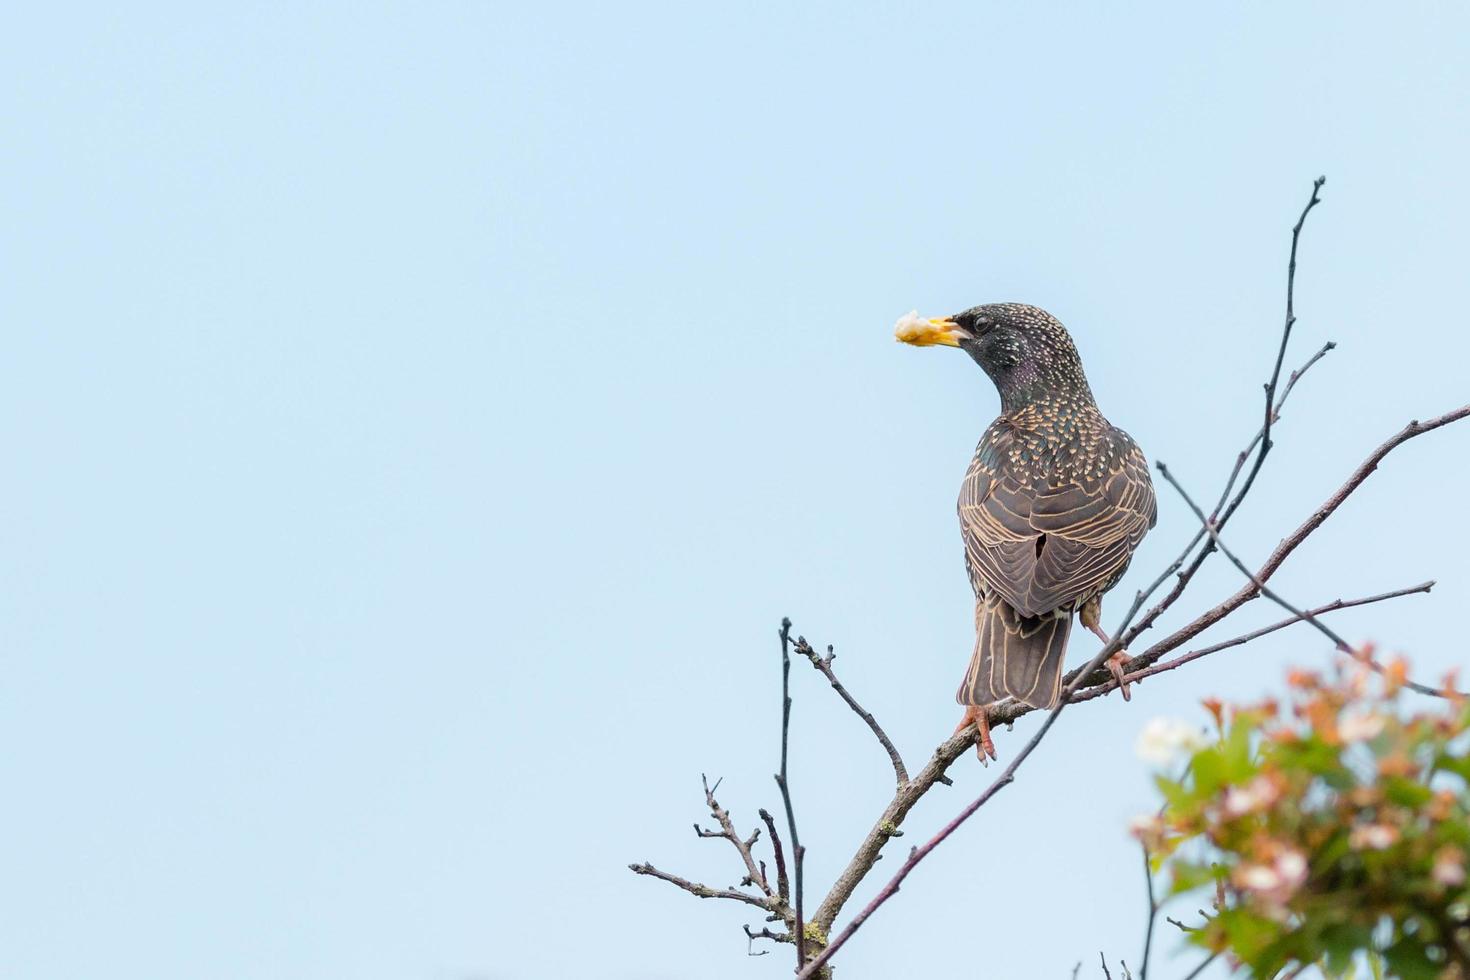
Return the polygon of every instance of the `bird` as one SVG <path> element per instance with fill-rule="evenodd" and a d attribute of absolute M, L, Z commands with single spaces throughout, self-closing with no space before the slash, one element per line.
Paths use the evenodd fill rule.
<path fill-rule="evenodd" d="M 966 709 L 955 734 L 974 723 L 980 760 L 997 758 L 985 708 L 1009 697 L 1039 709 L 1053 709 L 1060 697 L 1064 659 L 1074 615 L 1106 646 L 1112 641 L 1100 624 L 1102 596 L 1122 578 L 1137 547 L 1156 522 L 1156 498 L 1145 457 L 1134 439 L 1103 416 L 1095 401 L 1074 342 L 1062 323 L 1043 309 L 1019 302 L 978 305 L 952 316 L 926 319 L 913 312 L 898 320 L 895 339 L 916 346 L 949 346 L 967 352 L 992 380 L 1000 398 L 1000 413 L 982 434 L 961 486 L 957 507 L 967 572 L 975 597 L 975 643 L 970 663 L 955 698 Z M 1121 648 L 1106 661 L 1126 700 L 1130 697 L 1123 672 L 1129 655 Z"/>

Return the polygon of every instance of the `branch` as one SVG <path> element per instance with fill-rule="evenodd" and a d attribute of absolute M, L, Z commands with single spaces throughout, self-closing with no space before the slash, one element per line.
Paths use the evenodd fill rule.
<path fill-rule="evenodd" d="M 806 657 L 826 678 L 831 686 L 848 705 L 869 727 L 887 753 L 893 767 L 898 786 L 902 788 L 909 779 L 905 766 L 898 750 L 871 713 L 862 708 L 837 678 L 831 665 L 836 656 L 829 645 L 826 658 L 819 656 L 803 637 L 797 637 L 796 652 Z"/>
<path fill-rule="evenodd" d="M 726 899 L 745 903 L 767 911 L 774 911 L 770 902 L 765 898 L 733 889 L 715 889 L 660 870 L 648 863 L 632 863 L 628 867 L 636 874 L 649 876 L 666 881 L 697 897 Z"/>
<path fill-rule="evenodd" d="M 1184 980 L 1194 980 L 1201 975 L 1208 966 L 1219 956 L 1219 951 L 1212 953 L 1184 978 Z"/>
<path fill-rule="evenodd" d="M 870 729 L 888 754 L 896 777 L 895 793 L 808 922 L 804 917 L 803 861 L 788 780 L 791 621 L 782 621 L 782 723 L 781 772 L 775 777 L 785 805 L 794 869 L 794 897 L 787 880 L 785 856 L 770 813 L 760 811 L 775 853 L 777 880 L 773 895 L 762 863 L 751 871 L 756 835 L 742 842 L 730 827 L 727 835 L 743 847 L 747 881 L 763 889 L 764 897 L 734 890 L 716 891 L 643 865 L 630 865 L 635 872 L 660 877 L 698 896 L 731 898 L 773 912 L 768 921 L 783 920 L 789 931 L 783 939 L 746 930 L 747 937 L 792 942 L 797 948 L 797 978 L 830 977 L 829 961 L 879 907 L 891 898 L 920 861 L 1015 778 L 1015 774 L 1068 705 L 1099 698 L 1118 686 L 1101 665 L 1114 652 L 1128 647 L 1182 596 L 1209 555 L 1218 549 L 1236 562 L 1250 581 L 1234 593 L 1127 662 L 1125 680 L 1138 680 L 1174 669 L 1215 652 L 1237 646 L 1297 622 L 1307 621 L 1343 643 L 1317 620 L 1322 614 L 1429 590 L 1434 582 L 1360 599 L 1340 600 L 1308 611 L 1286 605 L 1293 615 L 1288 619 L 1166 661 L 1165 657 L 1261 594 L 1274 597 L 1266 583 L 1302 542 L 1319 528 L 1399 444 L 1470 415 L 1470 404 L 1423 423 L 1414 421 L 1376 448 L 1334 493 L 1279 544 L 1254 573 L 1238 563 L 1218 535 L 1249 494 L 1273 445 L 1272 430 L 1297 382 L 1335 346 L 1329 341 L 1283 381 L 1282 372 L 1294 323 L 1294 288 L 1298 245 L 1308 214 L 1319 202 L 1320 178 L 1292 230 L 1285 316 L 1271 375 L 1264 387 L 1265 405 L 1260 429 L 1239 454 L 1210 516 L 1195 508 L 1202 524 L 1176 560 L 1144 590 L 1138 592 L 1112 639 L 1088 664 L 1065 675 L 1062 697 L 1012 761 L 983 792 L 927 842 L 911 850 L 900 868 L 851 922 L 829 941 L 828 935 L 842 909 L 869 874 L 913 807 L 937 783 L 950 783 L 945 771 L 975 743 L 974 728 L 968 728 L 941 742 L 923 768 L 909 778 L 900 754 L 871 714 L 864 710 L 836 678 L 830 653 L 822 658 L 800 637 L 796 646 Z M 1037 709 L 1008 700 L 985 709 L 990 725 L 1008 724 Z M 1146 978 L 1157 904 L 1150 895 L 1151 919 L 1145 938 L 1141 980 Z M 1169 592 L 1134 623 L 1145 603 L 1173 575 L 1176 579 Z M 721 832 L 701 832 L 701 836 L 727 836 L 723 822 Z"/>
<path fill-rule="evenodd" d="M 1278 545 L 1251 581 L 1238 592 L 1157 643 L 1129 663 L 1136 670 L 1150 666 L 1257 595 L 1259 585 L 1268 580 L 1298 546 L 1319 527 L 1359 487 L 1393 449 L 1412 438 L 1470 416 L 1470 404 L 1425 422 L 1414 421 L 1376 448 L 1339 489 Z M 1121 634 L 1117 634 L 1088 664 L 1068 674 L 1060 702 L 993 784 L 928 842 L 910 852 L 909 857 L 874 899 L 798 975 L 799 980 L 812 976 L 884 902 L 891 899 L 914 866 L 999 791 L 1014 780 L 1015 769 L 1029 756 L 1067 705 L 1100 696 L 1114 686 L 1110 678 L 1079 694 L 1083 681 L 1091 677 L 1118 646 Z M 975 738 L 971 727 L 943 742 L 926 768 L 898 793 L 817 911 L 816 920 L 825 928 L 873 865 L 883 844 L 914 803 Z M 986 711 L 991 724 L 1010 722 L 1036 709 L 1006 701 Z"/>
<path fill-rule="evenodd" d="M 1262 583 L 1268 581 L 1292 553 L 1335 512 L 1393 450 L 1408 440 L 1470 416 L 1470 405 L 1466 405 L 1425 422 L 1413 421 L 1376 448 L 1353 472 L 1342 486 L 1310 514 L 1308 518 L 1279 543 L 1254 575 Z M 1218 622 L 1258 594 L 1257 583 L 1253 580 L 1225 600 L 1155 644 L 1131 660 L 1129 666 L 1134 669 L 1150 666 L 1171 651 Z"/>
<path fill-rule="evenodd" d="M 1196 555 L 1190 567 L 1180 575 L 1173 590 L 1128 631 L 1124 638 L 1124 647 L 1149 628 L 1181 595 L 1213 548 L 1208 547 Z M 1244 498 L 1244 492 L 1236 496 L 1228 515 L 1221 515 L 1243 467 L 1267 434 L 1264 425 L 1237 455 L 1234 466 L 1212 512 L 1212 517 L 1222 526 Z M 1147 587 L 1137 594 L 1133 608 L 1125 619 L 1125 627 L 1145 601 L 1155 593 L 1169 577 L 1180 572 L 1197 547 L 1207 536 L 1201 527 L 1192 537 L 1181 552 Z M 1337 346 L 1330 340 L 1299 368 L 1292 372 L 1276 404 L 1273 420 L 1279 422 L 1282 408 L 1297 382 L 1315 364 Z"/>
<path fill-rule="evenodd" d="M 873 913 L 895 894 L 914 867 L 954 832 L 997 793 L 1014 781 L 1016 770 L 1035 749 L 1067 706 L 1082 678 L 1101 665 L 1111 654 L 1117 639 L 1105 647 L 1064 689 L 1058 703 L 1050 712 L 1036 733 L 1026 743 L 991 785 L 927 842 L 911 850 L 908 858 L 896 873 L 874 898 L 837 936 L 832 938 L 829 945 L 798 974 L 798 980 L 812 977 L 852 936 Z M 944 744 L 953 743 L 956 738 L 964 738 L 966 746 L 974 739 L 973 725 Z"/>
<path fill-rule="evenodd" d="M 1145 875 L 1148 913 L 1140 971 L 1140 980 L 1147 980 L 1153 934 L 1159 908 L 1154 891 L 1150 856 L 1147 846 L 1141 844 L 1144 871 Z"/>
<path fill-rule="evenodd" d="M 1297 255 L 1300 237 L 1309 213 L 1320 201 L 1318 193 L 1325 183 L 1324 175 L 1314 181 L 1312 193 L 1293 229 L 1288 265 L 1285 318 L 1276 360 L 1271 377 L 1265 388 L 1264 420 L 1259 453 L 1239 492 L 1238 499 L 1243 499 L 1253 484 L 1272 446 L 1270 435 L 1275 413 L 1274 399 L 1292 329 L 1296 321 L 1294 310 L 1294 287 L 1297 264 Z M 1231 512 L 1239 505 L 1238 501 L 1230 507 Z"/>
<path fill-rule="evenodd" d="M 773 818 L 769 812 L 763 808 L 758 811 L 759 816 L 766 825 L 771 842 L 777 871 L 777 887 L 779 897 L 785 900 L 790 900 L 790 893 L 785 858 L 779 835 L 776 830 Z"/>
<path fill-rule="evenodd" d="M 1206 516 L 1161 460 L 1156 464 L 1161 474 L 1177 491 L 1200 520 L 1213 543 L 1250 581 L 1255 590 L 1291 613 L 1299 620 L 1304 620 L 1333 641 L 1339 651 L 1369 666 L 1380 674 L 1384 668 L 1365 654 L 1355 650 L 1337 633 L 1321 622 L 1313 613 L 1299 609 L 1265 585 L 1264 580 L 1248 568 L 1243 561 L 1225 546 L 1214 523 Z M 1451 691 L 1443 692 L 1413 681 L 1405 680 L 1404 686 L 1428 696 L 1463 698 L 1463 694 Z M 1470 415 L 1470 405 L 1459 411 Z M 1413 421 L 1410 428 L 1419 424 Z M 1430 428 L 1439 427 L 1431 423 Z"/>
<path fill-rule="evenodd" d="M 1305 621 L 1303 616 L 1294 616 L 1219 643 L 1182 654 L 1178 657 L 1125 673 L 1125 679 L 1129 684 L 1172 670 L 1216 652 L 1244 644 L 1284 628 Z M 1432 580 L 1420 584 L 1372 596 L 1349 600 L 1338 599 L 1308 611 L 1311 616 L 1320 616 L 1338 610 L 1371 604 L 1418 593 L 1428 593 L 1436 583 Z M 1074 700 L 1088 700 L 1108 693 L 1117 684 L 1105 682 L 1080 693 Z"/>
<path fill-rule="evenodd" d="M 767 881 L 765 875 L 755 860 L 751 849 L 759 835 L 758 827 L 748 840 L 743 840 L 736 831 L 729 813 L 719 805 L 705 775 L 700 774 L 707 805 L 721 828 L 718 832 L 702 830 L 696 823 L 695 830 L 701 838 L 722 838 L 730 842 L 743 860 L 747 873 L 742 883 L 756 886 L 769 898 L 774 894 Z"/>
<path fill-rule="evenodd" d="M 1320 202 L 1319 191 L 1325 183 L 1325 176 L 1314 181 L 1311 195 L 1292 231 L 1288 267 L 1285 317 L 1273 372 L 1265 387 L 1265 416 L 1262 426 L 1240 454 L 1211 515 L 1217 527 L 1223 529 L 1250 491 L 1273 445 L 1270 436 L 1272 427 L 1297 381 L 1336 345 L 1329 341 L 1300 368 L 1292 372 L 1279 399 L 1273 402 L 1292 329 L 1296 321 L 1294 310 L 1294 291 L 1297 253 L 1301 234 L 1308 214 Z M 1143 632 L 1150 628 L 1160 615 L 1177 601 L 1214 549 L 1213 540 L 1206 543 L 1166 596 L 1123 636 L 1122 647 L 1127 647 Z M 1205 536 L 1202 530 L 1195 534 L 1179 557 L 1146 590 L 1139 593 L 1123 624 L 1113 635 L 1118 636 L 1148 597 L 1182 566 L 1195 547 Z M 1259 447 L 1247 478 L 1233 499 L 1229 499 L 1230 492 L 1251 454 Z"/>
<path fill-rule="evenodd" d="M 777 933 L 764 926 L 759 932 L 752 931 L 749 925 L 745 925 L 743 928 L 748 940 L 748 955 L 754 956 L 765 955 L 770 950 L 764 950 L 757 952 L 752 950 L 753 942 L 758 939 L 766 939 L 778 943 L 795 943 L 794 937 L 788 933 Z"/>
<path fill-rule="evenodd" d="M 795 909 L 794 930 L 796 950 L 796 964 L 799 971 L 806 959 L 805 940 L 805 924 L 803 916 L 803 873 L 804 849 L 799 841 L 788 779 L 788 756 L 790 717 L 792 702 L 789 691 L 790 657 L 789 651 L 791 622 L 789 618 L 783 618 L 780 634 L 782 657 L 782 716 L 780 770 L 775 779 L 781 792 L 791 838 L 795 875 Z"/>

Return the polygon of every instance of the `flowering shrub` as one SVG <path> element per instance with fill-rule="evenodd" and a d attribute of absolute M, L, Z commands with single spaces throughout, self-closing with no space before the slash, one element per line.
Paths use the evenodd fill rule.
<path fill-rule="evenodd" d="M 1168 871 L 1167 895 L 1212 887 L 1214 911 L 1188 933 L 1191 940 L 1260 978 L 1319 964 L 1330 974 L 1346 974 L 1364 951 L 1402 978 L 1470 977 L 1470 890 L 1466 887 L 1470 834 L 1470 706 L 1452 696 L 1443 701 L 1410 693 L 1400 698 L 1407 667 L 1401 659 L 1386 666 L 1381 677 L 1356 664 L 1327 676 L 1298 670 L 1288 675 L 1289 705 L 1270 701 L 1229 707 L 1207 700 L 1217 736 L 1203 740 L 1198 732 L 1167 723 L 1152 724 L 1140 739 L 1140 753 L 1157 762 L 1170 755 L 1189 762 L 1183 778 L 1155 777 L 1165 803 L 1158 815 L 1136 821 L 1133 830 L 1149 851 L 1155 872 Z"/>

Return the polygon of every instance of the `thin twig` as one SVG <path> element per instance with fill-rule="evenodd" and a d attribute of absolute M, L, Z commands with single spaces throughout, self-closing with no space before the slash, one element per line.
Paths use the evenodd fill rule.
<path fill-rule="evenodd" d="M 1111 973 L 1106 963 L 1104 955 L 1102 951 L 1099 951 L 1099 961 L 1104 974 L 1105 980 L 1112 980 Z"/>
<path fill-rule="evenodd" d="M 1203 961 L 1193 970 L 1182 979 L 1184 980 L 1193 980 L 1202 974 L 1207 967 L 1218 957 L 1219 952 L 1213 953 Z"/>
<path fill-rule="evenodd" d="M 829 944 L 828 933 L 839 912 L 871 870 L 911 809 L 936 784 L 950 782 L 944 772 L 975 743 L 972 727 L 941 742 L 925 766 L 905 782 L 897 767 L 898 787 L 895 794 L 812 917 L 809 927 L 802 916 L 802 849 L 796 839 L 794 813 L 786 780 L 791 700 L 789 692 L 789 619 L 782 626 L 783 673 L 782 772 L 777 778 L 786 805 L 796 875 L 796 912 L 779 896 L 782 860 L 773 822 L 767 822 L 777 856 L 778 896 L 765 898 L 740 892 L 720 893 L 644 866 L 632 865 L 633 871 L 662 877 L 702 897 L 731 897 L 755 906 L 783 908 L 797 946 L 798 977 L 827 976 L 826 963 L 880 905 L 893 896 L 912 868 L 1013 778 L 1018 767 L 1032 753 L 1066 705 L 1098 697 L 1114 688 L 1111 677 L 1099 669 L 1106 657 L 1135 639 L 1178 599 L 1210 553 L 1219 548 L 1218 533 L 1243 502 L 1270 449 L 1271 430 L 1297 381 L 1334 346 L 1327 343 L 1281 384 L 1281 371 L 1295 318 L 1293 297 L 1297 246 L 1306 217 L 1318 201 L 1319 180 L 1293 231 L 1287 287 L 1286 317 L 1271 378 L 1266 385 L 1266 407 L 1260 430 L 1239 456 L 1211 517 L 1213 535 L 1203 525 L 1177 560 L 1145 591 L 1140 591 L 1109 644 L 1086 666 L 1067 675 L 1062 700 L 997 780 L 929 842 L 910 851 L 909 858 L 869 905 Z M 1127 679 L 1151 676 L 1325 612 L 1427 590 L 1433 583 L 1372 597 L 1333 603 L 1243 636 L 1163 662 L 1163 658 L 1262 593 L 1262 587 L 1294 551 L 1353 493 L 1392 450 L 1407 440 L 1470 415 L 1470 404 L 1425 423 L 1413 422 L 1377 448 L 1333 495 L 1277 546 L 1244 587 L 1129 660 Z M 991 726 L 1009 723 L 1037 709 L 1005 701 L 986 710 Z M 1134 625 L 1134 617 L 1164 581 L 1178 573 L 1172 590 Z M 805 934 L 808 927 L 826 948 L 807 962 Z M 1196 977 L 1214 959 L 1212 955 L 1189 976 Z M 1144 968 L 1146 972 L 1149 941 L 1146 937 Z M 889 757 L 901 766 L 895 749 Z M 1235 488 L 1243 472 L 1246 480 Z"/>
<path fill-rule="evenodd" d="M 1318 528 L 1359 487 L 1393 449 L 1412 438 L 1470 416 L 1470 404 L 1423 423 L 1414 421 L 1376 448 L 1339 489 L 1276 547 L 1251 583 L 1130 661 L 1136 670 L 1148 667 L 1257 595 L 1256 581 L 1265 582 L 1306 538 Z M 1118 634 L 1086 665 L 1068 674 L 1060 702 L 996 780 L 932 839 L 914 850 L 897 872 L 866 907 L 798 975 L 799 979 L 812 976 L 854 934 L 876 909 L 893 896 L 914 866 L 1014 778 L 1015 769 L 1028 757 L 1069 702 L 1091 699 L 1085 695 L 1077 698 L 1079 686 L 1120 646 Z M 885 817 L 897 808 L 896 818 L 881 822 L 880 826 L 894 827 L 935 779 L 932 768 L 941 773 L 954 759 L 944 759 L 952 751 L 957 755 L 974 742 L 972 726 L 941 744 L 930 764 L 900 793 L 885 811 Z M 833 915 L 872 866 L 887 834 L 873 845 L 874 829 L 818 910 L 818 916 Z M 991 723 L 1010 721 L 1036 709 L 1005 702 L 986 711 Z"/>
<path fill-rule="evenodd" d="M 764 939 L 779 943 L 794 943 L 794 938 L 788 933 L 778 933 L 771 931 L 768 927 L 764 927 L 758 932 L 753 931 L 747 923 L 743 928 L 748 940 L 748 955 L 753 956 L 766 955 L 770 950 L 754 951 L 752 947 L 755 940 Z"/>
<path fill-rule="evenodd" d="M 1240 454 L 1212 515 L 1222 529 L 1244 501 L 1273 445 L 1270 439 L 1271 429 L 1296 382 L 1319 360 L 1336 345 L 1329 341 L 1301 367 L 1291 374 L 1279 400 L 1273 402 L 1291 332 L 1296 320 L 1294 309 L 1294 288 L 1298 247 L 1307 216 L 1320 201 L 1319 192 L 1325 183 L 1325 176 L 1314 180 L 1311 196 L 1293 228 L 1289 255 L 1284 323 L 1273 372 L 1265 387 L 1265 418 L 1256 435 Z M 1180 573 L 1171 591 L 1131 628 L 1126 628 L 1141 605 L 1166 579 L 1181 567 L 1195 547 L 1204 538 L 1203 531 L 1196 533 L 1179 557 L 1144 591 L 1139 592 L 1124 622 L 1112 635 L 1123 634 L 1123 646 L 1127 647 L 1177 601 L 1213 550 L 1213 543 L 1207 540 L 1187 569 Z M 1253 463 L 1245 481 L 1226 507 L 1226 501 L 1237 478 L 1257 447 Z"/>
<path fill-rule="evenodd" d="M 732 889 L 716 889 L 660 870 L 645 861 L 644 863 L 633 863 L 628 866 L 634 873 L 654 877 L 668 882 L 700 898 L 718 898 L 742 902 L 769 911 L 774 911 L 770 902 L 766 898 Z"/>
<path fill-rule="evenodd" d="M 827 657 L 819 656 L 803 636 L 796 639 L 796 652 L 806 657 L 818 671 L 822 673 L 832 687 L 850 708 L 866 723 L 888 755 L 894 770 L 897 783 L 900 788 L 907 783 L 909 778 L 900 754 L 892 741 L 870 712 L 862 708 L 837 677 L 832 667 L 835 654 L 829 645 Z"/>
<path fill-rule="evenodd" d="M 1180 572 L 1199 544 L 1208 537 L 1201 527 L 1194 534 L 1175 560 L 1165 567 L 1153 581 L 1136 595 L 1134 607 L 1116 632 L 1127 629 L 1124 644 L 1125 648 L 1178 599 L 1210 553 L 1209 548 L 1197 555 L 1188 570 L 1180 574 L 1175 587 L 1168 596 L 1153 607 L 1136 625 L 1128 626 L 1142 604 L 1157 591 L 1168 578 Z M 1229 518 L 1220 516 L 1245 464 L 1267 433 L 1263 425 L 1237 455 L 1235 463 L 1211 515 L 1222 524 Z M 1273 421 L 1279 421 L 1285 402 L 1302 376 L 1329 352 L 1337 347 L 1335 342 L 1328 341 L 1299 368 L 1291 373 L 1275 406 Z M 1237 498 L 1232 510 L 1238 506 L 1244 496 Z"/>
<path fill-rule="evenodd" d="M 1255 461 L 1241 486 L 1238 498 L 1243 499 L 1253 484 L 1272 446 L 1271 431 L 1275 413 L 1274 400 L 1292 330 L 1296 321 L 1294 310 L 1294 287 L 1297 264 L 1297 255 L 1300 237 L 1309 213 L 1320 201 L 1318 193 L 1325 183 L 1325 175 L 1314 180 L 1312 194 L 1293 229 L 1288 265 L 1285 321 L 1271 378 L 1265 387 L 1263 434 Z M 1225 521 L 1239 503 L 1234 503 L 1221 518 Z"/>
<path fill-rule="evenodd" d="M 825 949 L 798 974 L 798 980 L 815 976 L 817 971 L 862 925 L 880 906 L 897 893 L 903 881 L 918 863 L 953 833 L 999 791 L 1014 781 L 1016 770 L 1035 749 L 1067 706 L 1081 679 L 1103 663 L 1116 647 L 1116 639 L 1103 649 L 1065 688 L 1058 703 L 1049 713 L 1038 730 L 989 786 L 931 839 L 911 850 L 908 858 L 897 872 L 866 907 L 836 936 L 832 937 Z M 968 737 L 973 738 L 973 732 L 967 729 Z"/>
<path fill-rule="evenodd" d="M 745 881 L 759 888 L 768 897 L 775 895 L 755 859 L 751 849 L 759 834 L 758 827 L 750 839 L 742 840 L 736 831 L 729 813 L 719 805 L 705 775 L 700 774 L 705 795 L 706 803 L 721 829 L 717 832 L 703 830 L 696 823 L 695 830 L 700 837 L 722 838 L 730 842 L 740 856 L 745 866 L 747 873 Z"/>
<path fill-rule="evenodd" d="M 1324 624 L 1311 612 L 1299 609 L 1267 586 L 1241 559 L 1225 546 L 1216 527 L 1198 506 L 1161 460 L 1156 465 L 1166 481 L 1170 483 L 1200 520 L 1214 544 L 1237 569 L 1250 580 L 1257 592 L 1293 614 L 1297 619 L 1307 622 L 1332 641 L 1339 651 L 1381 673 L 1385 669 L 1365 654 L 1356 650 L 1339 634 Z M 1439 690 L 1407 679 L 1403 683 L 1404 687 L 1429 696 L 1462 698 L 1466 696 L 1458 692 Z"/>
<path fill-rule="evenodd" d="M 773 817 L 768 811 L 763 808 L 757 812 L 767 828 L 774 854 L 774 859 L 777 871 L 777 887 L 779 897 L 785 900 L 791 899 L 785 859 L 781 841 L 776 829 Z"/>
<path fill-rule="evenodd" d="M 804 850 L 799 841 L 788 777 L 789 732 L 792 701 L 789 691 L 791 620 L 783 617 L 779 636 L 782 654 L 782 716 L 780 770 L 775 777 L 783 800 L 790 833 L 794 866 L 795 906 L 795 937 L 797 970 L 801 970 L 805 961 L 805 928 L 803 902 L 803 874 Z"/>
<path fill-rule="evenodd" d="M 1413 421 L 1381 444 L 1359 465 L 1342 485 L 1302 523 L 1281 541 L 1256 573 L 1256 577 L 1262 582 L 1268 581 L 1292 553 L 1336 511 L 1394 449 L 1413 438 L 1470 416 L 1470 404 L 1423 422 Z M 1253 581 L 1244 586 L 1234 594 L 1156 643 L 1130 660 L 1129 668 L 1140 669 L 1156 662 L 1166 653 L 1175 649 L 1218 622 L 1258 594 Z"/>
<path fill-rule="evenodd" d="M 1125 672 L 1124 680 L 1130 684 L 1180 667 L 1211 654 L 1247 643 L 1278 630 L 1305 621 L 1302 617 L 1296 615 L 1219 643 L 1188 652 L 1170 660 L 1158 662 L 1146 667 Z M 1417 585 L 1372 596 L 1349 600 L 1339 599 L 1307 611 L 1314 616 L 1320 616 L 1335 611 L 1384 601 L 1409 595 L 1429 592 L 1437 582 L 1430 580 Z M 1080 692 L 1073 701 L 1089 700 L 1105 695 L 1117 686 L 1115 681 L 1110 680 Z"/>
<path fill-rule="evenodd" d="M 1145 878 L 1148 907 L 1148 912 L 1144 944 L 1140 969 L 1140 980 L 1147 980 L 1153 934 L 1159 906 L 1156 900 L 1153 884 L 1150 855 L 1146 845 L 1141 845 Z"/>

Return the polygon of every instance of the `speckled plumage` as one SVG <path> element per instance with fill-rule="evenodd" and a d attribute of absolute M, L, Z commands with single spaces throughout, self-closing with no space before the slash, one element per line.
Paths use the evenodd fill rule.
<path fill-rule="evenodd" d="M 1074 612 L 1095 623 L 1096 603 L 1124 574 L 1134 550 L 1156 519 L 1155 498 L 1145 459 L 1133 440 L 1098 411 L 1073 342 L 1062 324 L 1041 309 L 1020 304 L 994 304 L 974 308 L 950 319 L 963 331 L 959 344 L 989 373 L 1001 396 L 1002 413 L 983 434 L 963 483 L 958 506 L 968 572 L 976 595 L 976 649 L 956 699 L 967 705 L 986 705 L 1010 696 L 1038 707 L 1053 707 L 1059 694 L 1063 659 Z"/>

